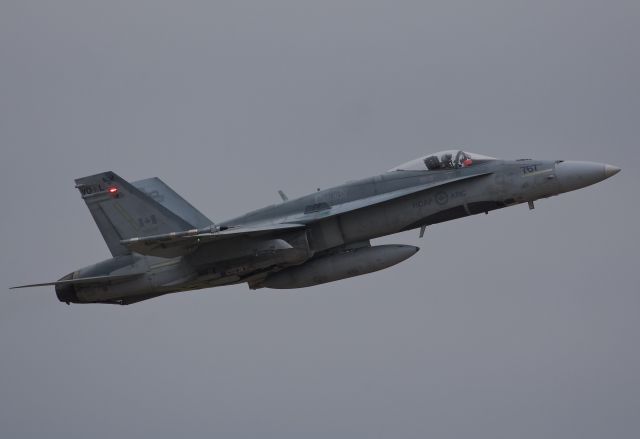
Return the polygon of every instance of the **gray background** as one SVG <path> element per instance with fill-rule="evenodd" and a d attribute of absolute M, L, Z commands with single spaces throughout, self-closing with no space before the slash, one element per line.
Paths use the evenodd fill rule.
<path fill-rule="evenodd" d="M 38 437 L 82 438 L 208 436 L 238 438 L 350 437 L 457 438 L 636 438 L 640 436 L 640 383 L 638 258 L 640 98 L 640 3 L 636 1 L 346 1 L 51 1 L 0 0 L 0 187 L 2 191 L 0 329 L 0 433 L 4 438 Z M 277 188 L 293 196 L 379 172 L 428 152 L 457 147 L 502 158 L 580 159 L 618 164 L 624 172 L 594 187 L 539 202 L 533 213 L 521 206 L 431 227 L 420 242 L 417 230 L 377 241 L 422 245 L 422 251 L 408 261 L 384 272 L 299 291 L 249 291 L 246 285 L 173 295 L 129 307 L 61 305 L 50 288 L 10 291 L 6 287 L 22 283 L 53 280 L 81 266 L 106 258 L 109 253 L 73 184 L 73 178 L 110 169 L 131 180 L 157 175 L 216 221 L 277 201 Z"/>

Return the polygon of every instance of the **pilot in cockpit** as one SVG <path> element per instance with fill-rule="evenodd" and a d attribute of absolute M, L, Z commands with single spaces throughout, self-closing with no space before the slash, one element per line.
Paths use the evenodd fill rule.
<path fill-rule="evenodd" d="M 424 162 L 428 170 L 441 169 L 453 169 L 460 168 L 466 166 L 470 166 L 471 162 L 467 157 L 464 152 L 460 151 L 456 155 L 455 159 L 453 158 L 453 154 L 449 152 L 444 153 L 439 157 L 435 155 L 424 158 Z"/>
<path fill-rule="evenodd" d="M 459 150 L 448 150 L 422 157 L 411 161 L 391 169 L 391 171 L 396 171 L 409 170 L 418 171 L 426 169 L 431 171 L 434 170 L 448 170 L 464 168 L 468 168 L 477 164 L 481 164 L 491 160 L 497 160 L 493 158 Z"/>
<path fill-rule="evenodd" d="M 452 158 L 452 154 L 448 153 L 442 155 L 441 162 L 441 166 L 446 169 L 450 169 L 454 168 L 454 164 Z"/>

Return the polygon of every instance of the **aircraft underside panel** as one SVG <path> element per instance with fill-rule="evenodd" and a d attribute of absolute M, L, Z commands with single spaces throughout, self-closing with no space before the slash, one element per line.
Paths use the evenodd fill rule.
<path fill-rule="evenodd" d="M 310 245 L 314 251 L 318 252 L 323 250 L 340 246 L 344 244 L 345 240 L 342 229 L 340 217 L 332 217 L 325 220 L 310 225 L 309 230 L 309 237 Z"/>

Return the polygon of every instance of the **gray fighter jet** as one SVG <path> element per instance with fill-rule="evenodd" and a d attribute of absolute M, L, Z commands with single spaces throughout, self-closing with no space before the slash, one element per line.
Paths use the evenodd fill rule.
<path fill-rule="evenodd" d="M 600 163 L 568 161 L 545 161 L 526 159 L 507 161 L 456 150 L 425 156 L 396 167 L 382 174 L 345 184 L 290 200 L 281 191 L 282 203 L 257 210 L 231 220 L 214 223 L 157 178 L 129 183 L 111 171 L 77 179 L 76 184 L 111 252 L 112 258 L 77 270 L 54 282 L 21 286 L 14 288 L 54 285 L 59 300 L 68 303 L 105 303 L 126 305 L 170 293 L 246 282 L 251 289 L 266 288 L 287 289 L 308 287 L 369 273 L 392 266 L 414 255 L 420 248 L 407 245 L 371 245 L 371 239 L 412 229 L 420 229 L 420 237 L 429 225 L 527 202 L 532 210 L 535 200 L 582 188 L 601 181 L 621 171 L 617 167 Z"/>

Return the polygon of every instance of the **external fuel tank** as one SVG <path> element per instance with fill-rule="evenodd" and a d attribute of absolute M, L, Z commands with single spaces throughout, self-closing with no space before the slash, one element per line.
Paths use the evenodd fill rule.
<path fill-rule="evenodd" d="M 255 287 L 263 287 L 277 289 L 288 289 L 308 287 L 366 274 L 387 268 L 403 261 L 414 255 L 420 248 L 407 245 L 379 245 L 381 246 L 362 247 L 340 253 L 323 256 L 309 260 L 301 265 L 285 269 L 269 276 L 260 284 Z"/>

